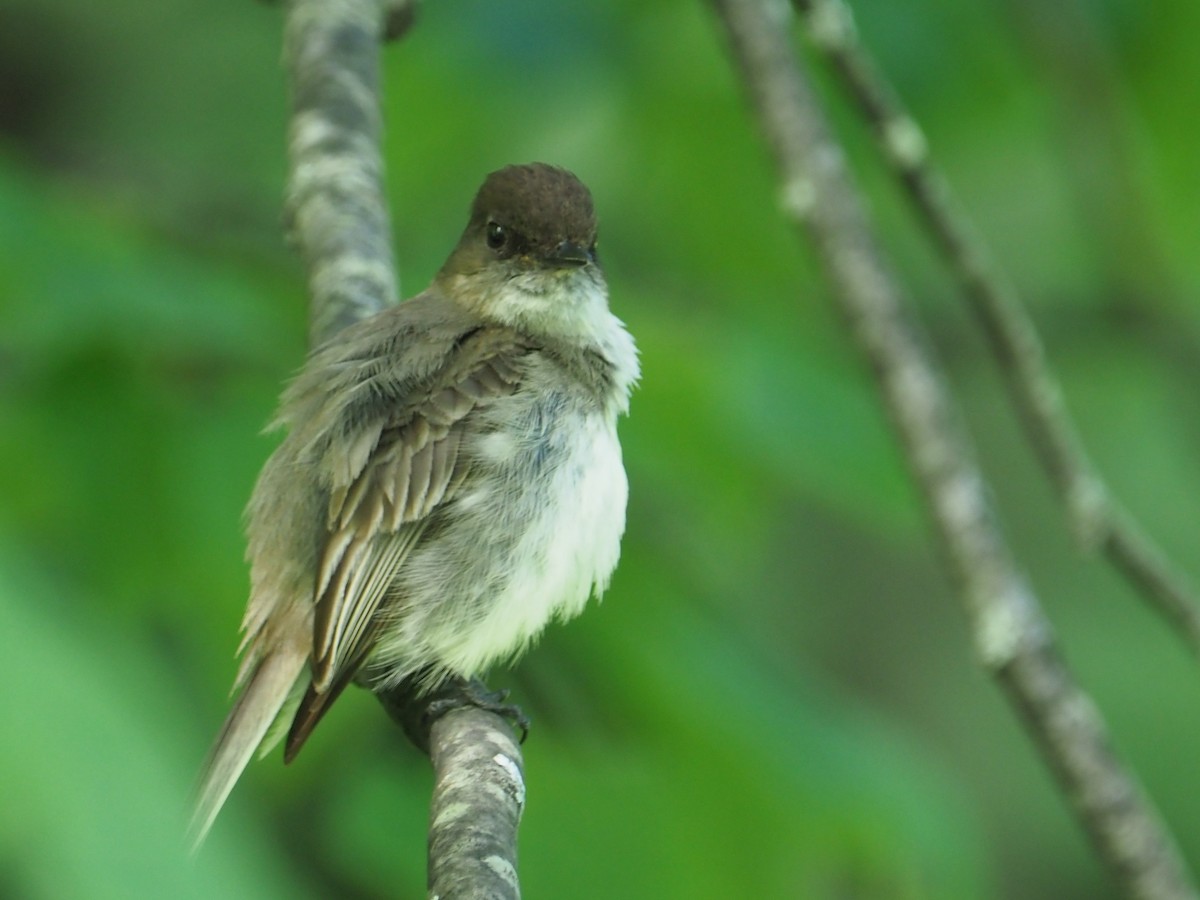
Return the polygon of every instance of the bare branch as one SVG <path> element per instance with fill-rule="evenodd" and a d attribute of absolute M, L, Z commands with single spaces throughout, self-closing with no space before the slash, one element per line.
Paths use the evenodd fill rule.
<path fill-rule="evenodd" d="M 307 267 L 310 293 L 310 345 L 317 346 L 343 327 L 397 302 L 398 288 L 383 181 L 383 164 L 380 149 L 379 50 L 384 24 L 384 4 L 379 0 L 290 0 L 288 8 L 284 53 L 291 82 L 292 109 L 289 133 L 290 167 L 286 206 L 290 234 Z"/>
<path fill-rule="evenodd" d="M 1100 548 L 1116 567 L 1183 636 L 1195 652 L 1200 653 L 1200 600 L 1188 582 L 1127 512 L 1118 506 L 1092 466 L 1062 398 L 1060 386 L 1048 364 L 1040 338 L 1014 287 L 990 262 L 981 241 L 953 200 L 948 184 L 932 163 L 922 132 L 859 41 L 849 10 L 841 0 L 792 0 L 795 7 L 805 15 L 813 43 L 826 54 L 840 80 L 873 129 L 883 153 L 901 181 L 920 218 L 961 285 L 982 324 L 1029 439 L 1063 503 L 1078 544 L 1088 552 Z"/>
<path fill-rule="evenodd" d="M 430 733 L 430 753 L 435 772 L 429 847 L 429 897 L 434 898 L 487 898 L 491 900 L 518 900 L 520 893 L 517 872 L 516 845 L 517 828 L 526 801 L 522 756 L 511 727 L 501 716 L 476 708 L 462 708 L 447 713 L 433 723 Z"/>
<path fill-rule="evenodd" d="M 938 367 L 907 312 L 906 303 L 876 241 L 838 145 L 832 137 L 788 41 L 787 4 L 757 0 L 711 0 L 782 176 L 784 209 L 795 222 L 806 227 L 830 278 L 850 329 L 871 366 L 967 612 L 978 655 L 1022 714 L 1086 831 L 1127 895 L 1139 898 L 1182 898 L 1195 896 L 1172 839 L 1135 780 L 1116 757 L 1096 707 L 1074 681 L 1059 654 L 1051 626 L 1013 562 L 986 499 L 987 491 Z"/>

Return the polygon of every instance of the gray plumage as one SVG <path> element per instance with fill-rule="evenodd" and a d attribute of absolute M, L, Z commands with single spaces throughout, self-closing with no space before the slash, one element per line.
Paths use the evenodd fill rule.
<path fill-rule="evenodd" d="M 352 680 L 382 688 L 419 676 L 430 685 L 449 675 L 472 677 L 527 647 L 551 618 L 569 619 L 605 587 L 619 556 L 627 489 L 615 427 L 639 370 L 633 341 L 607 307 L 607 289 L 595 255 L 595 219 L 588 190 L 565 170 L 534 163 L 493 172 L 479 191 L 464 235 L 428 291 L 347 329 L 315 351 L 283 396 L 277 422 L 289 433 L 263 469 L 246 512 L 252 589 L 243 628 L 237 699 L 209 757 L 192 825 L 199 844 L 255 749 L 269 750 L 291 720 L 284 757 L 290 760 L 338 693 Z"/>

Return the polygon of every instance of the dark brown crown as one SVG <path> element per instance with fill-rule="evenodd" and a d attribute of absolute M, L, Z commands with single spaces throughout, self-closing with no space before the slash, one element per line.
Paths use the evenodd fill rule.
<path fill-rule="evenodd" d="M 477 194 L 472 207 L 472 223 L 478 225 L 494 222 L 518 233 L 534 252 L 549 253 L 564 240 L 587 249 L 594 244 L 596 236 L 596 221 L 591 194 L 585 185 L 574 175 L 565 169 L 541 163 L 505 167 L 488 175 Z"/>

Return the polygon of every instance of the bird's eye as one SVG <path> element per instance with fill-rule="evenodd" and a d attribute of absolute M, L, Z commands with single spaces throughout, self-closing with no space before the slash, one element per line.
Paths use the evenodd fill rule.
<path fill-rule="evenodd" d="M 486 231 L 486 240 L 489 247 L 494 250 L 499 250 L 507 244 L 508 240 L 508 230 L 496 222 L 489 222 Z"/>

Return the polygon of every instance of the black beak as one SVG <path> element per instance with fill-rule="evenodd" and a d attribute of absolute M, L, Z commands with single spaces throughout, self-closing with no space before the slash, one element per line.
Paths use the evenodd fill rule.
<path fill-rule="evenodd" d="M 557 246 L 550 260 L 564 266 L 583 266 L 594 261 L 594 255 L 589 249 L 569 241 L 562 241 Z"/>

